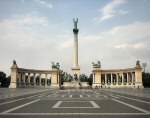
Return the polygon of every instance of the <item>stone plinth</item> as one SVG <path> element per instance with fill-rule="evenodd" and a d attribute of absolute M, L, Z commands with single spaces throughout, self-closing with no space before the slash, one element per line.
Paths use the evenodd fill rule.
<path fill-rule="evenodd" d="M 17 68 L 18 70 L 17 64 L 13 64 L 11 68 L 11 80 L 9 88 L 16 88 L 17 87 L 16 83 L 17 85 Z"/>
<path fill-rule="evenodd" d="M 99 87 L 101 86 L 101 69 L 99 68 L 94 68 L 93 71 L 93 81 L 92 88 L 95 88 L 96 86 Z"/>

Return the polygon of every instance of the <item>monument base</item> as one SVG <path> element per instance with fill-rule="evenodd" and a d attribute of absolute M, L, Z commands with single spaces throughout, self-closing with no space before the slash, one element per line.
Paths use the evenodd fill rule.
<path fill-rule="evenodd" d="M 59 88 L 59 85 L 57 84 L 51 84 L 51 86 L 49 87 L 54 88 Z"/>
<path fill-rule="evenodd" d="M 17 82 L 11 82 L 9 88 L 17 88 L 16 83 Z"/>
<path fill-rule="evenodd" d="M 80 68 L 78 67 L 73 67 L 72 70 L 73 77 L 76 73 L 78 78 L 79 78 L 80 72 Z"/>
<path fill-rule="evenodd" d="M 93 83 L 92 86 L 92 88 L 97 88 L 95 87 L 101 88 L 101 83 Z"/>
<path fill-rule="evenodd" d="M 78 82 L 74 81 L 70 82 L 64 82 L 63 87 L 65 88 L 69 88 L 74 89 L 72 88 L 77 89 L 78 87 L 78 90 L 80 86 Z"/>

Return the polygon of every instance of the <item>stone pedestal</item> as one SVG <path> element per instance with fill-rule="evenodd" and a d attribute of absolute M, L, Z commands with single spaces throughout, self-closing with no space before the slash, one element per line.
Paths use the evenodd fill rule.
<path fill-rule="evenodd" d="M 58 88 L 60 84 L 59 71 L 59 69 L 52 69 L 51 78 L 51 87 L 56 88 Z"/>
<path fill-rule="evenodd" d="M 17 64 L 13 64 L 11 68 L 11 80 L 9 88 L 16 88 L 17 86 L 17 68 L 18 70 Z"/>
<path fill-rule="evenodd" d="M 135 78 L 134 83 L 135 81 L 135 87 L 138 88 L 143 88 L 142 77 L 142 68 L 140 67 L 136 67 L 135 72 Z"/>
<path fill-rule="evenodd" d="M 93 81 L 92 88 L 95 88 L 97 85 L 97 87 L 101 87 L 101 69 L 99 68 L 94 68 L 93 73 Z"/>
<path fill-rule="evenodd" d="M 76 73 L 79 80 L 80 71 L 80 68 L 78 67 L 73 67 L 72 70 L 73 77 Z"/>

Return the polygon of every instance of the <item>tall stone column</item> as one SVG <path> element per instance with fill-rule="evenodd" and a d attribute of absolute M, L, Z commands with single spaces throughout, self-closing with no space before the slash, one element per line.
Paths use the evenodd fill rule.
<path fill-rule="evenodd" d="M 116 83 L 118 86 L 119 81 L 118 83 L 118 73 L 116 73 Z"/>
<path fill-rule="evenodd" d="M 31 84 L 30 73 L 28 73 L 28 84 L 30 85 Z"/>
<path fill-rule="evenodd" d="M 34 72 L 33 77 L 33 81 L 35 87 L 36 84 L 36 74 Z"/>
<path fill-rule="evenodd" d="M 48 76 L 49 75 L 45 74 L 45 87 L 47 87 L 47 80 Z"/>
<path fill-rule="evenodd" d="M 74 35 L 74 58 L 72 70 L 73 74 L 74 77 L 75 73 L 79 79 L 80 72 L 80 68 L 78 64 L 78 33 L 79 29 L 77 27 L 78 19 L 74 20 L 73 18 L 74 23 L 74 27 L 73 31 Z"/>
<path fill-rule="evenodd" d="M 42 86 L 41 80 L 42 76 L 42 74 L 40 74 L 39 77 L 39 86 Z"/>
<path fill-rule="evenodd" d="M 22 76 L 22 82 L 24 86 L 25 83 L 25 73 L 23 71 Z"/>
<path fill-rule="evenodd" d="M 111 72 L 111 86 L 113 83 L 113 74 Z"/>
<path fill-rule="evenodd" d="M 124 85 L 124 74 L 122 72 L 122 81 L 121 85 Z"/>
<path fill-rule="evenodd" d="M 127 71 L 127 85 L 129 85 L 129 73 Z"/>
<path fill-rule="evenodd" d="M 19 71 L 18 76 L 18 83 L 20 86 L 21 82 L 21 73 Z"/>
<path fill-rule="evenodd" d="M 105 74 L 105 85 L 107 85 L 107 74 Z"/>

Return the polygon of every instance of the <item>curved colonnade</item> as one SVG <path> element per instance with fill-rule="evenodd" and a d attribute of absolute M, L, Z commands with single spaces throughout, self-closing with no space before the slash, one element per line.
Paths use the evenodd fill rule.
<path fill-rule="evenodd" d="M 139 88 L 143 87 L 142 80 L 142 70 L 141 66 L 137 66 L 133 68 L 123 69 L 116 69 L 108 70 L 104 70 L 100 68 L 94 68 L 93 71 L 93 88 L 97 86 L 97 87 L 101 86 L 99 87 L 106 88 L 110 88 L 127 87 L 135 87 Z"/>
<path fill-rule="evenodd" d="M 18 68 L 17 64 L 13 64 L 11 68 L 11 79 L 10 88 L 25 87 L 45 87 L 43 88 L 52 87 L 59 87 L 60 83 L 59 69 L 43 70 L 26 69 L 22 68 Z"/>

